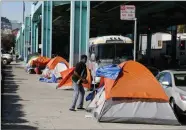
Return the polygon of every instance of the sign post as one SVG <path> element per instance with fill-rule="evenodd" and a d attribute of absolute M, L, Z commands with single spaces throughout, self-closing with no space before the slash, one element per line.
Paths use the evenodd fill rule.
<path fill-rule="evenodd" d="M 136 9 L 134 5 L 121 5 L 120 8 L 120 19 L 123 20 L 130 20 L 134 21 L 134 52 L 133 50 L 134 61 L 136 61 L 136 37 L 137 33 L 136 35 L 137 31 L 137 19 L 135 15 L 135 11 Z"/>

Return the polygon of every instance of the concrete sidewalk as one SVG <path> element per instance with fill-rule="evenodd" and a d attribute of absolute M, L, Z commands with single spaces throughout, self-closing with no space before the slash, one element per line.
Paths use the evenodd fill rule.
<path fill-rule="evenodd" d="M 25 72 L 23 68 L 18 67 L 18 64 L 15 64 L 8 67 L 6 71 L 7 75 L 5 83 L 5 88 L 3 96 L 2 121 L 2 128 L 9 128 L 16 129 L 14 128 L 23 129 L 185 129 L 186 126 L 168 126 L 154 125 L 132 124 L 127 124 L 105 123 L 101 123 L 97 122 L 94 118 L 85 118 L 85 115 L 89 114 L 84 111 L 80 111 L 72 112 L 68 110 L 71 104 L 72 96 L 72 91 L 58 90 L 55 89 L 55 85 L 44 83 L 38 82 L 38 75 L 30 75 Z"/>

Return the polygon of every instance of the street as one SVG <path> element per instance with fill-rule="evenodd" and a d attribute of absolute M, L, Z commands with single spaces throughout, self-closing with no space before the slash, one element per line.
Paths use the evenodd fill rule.
<path fill-rule="evenodd" d="M 11 65 L 7 66 L 5 72 L 6 72 L 4 93 L 2 96 L 2 128 L 7 129 L 40 129 L 185 129 L 186 126 L 171 126 L 153 125 L 133 124 L 105 123 L 101 123 L 97 122 L 94 118 L 88 118 L 84 116 L 91 115 L 84 111 L 79 111 L 73 112 L 69 111 L 69 106 L 71 105 L 72 95 L 73 94 L 71 90 L 55 90 L 55 84 L 51 84 L 43 83 L 39 82 L 39 75 L 30 75 L 25 72 L 23 68 L 20 67 L 20 64 L 12 63 Z M 88 104 L 86 102 L 85 106 Z"/>

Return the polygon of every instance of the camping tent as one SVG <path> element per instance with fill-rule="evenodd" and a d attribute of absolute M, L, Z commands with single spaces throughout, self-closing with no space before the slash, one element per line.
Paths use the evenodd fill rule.
<path fill-rule="evenodd" d="M 28 62 L 25 67 L 25 71 L 31 73 L 34 71 L 32 65 L 33 67 L 33 61 L 38 59 L 40 57 L 37 55 L 32 55 L 34 56 L 30 56 Z"/>
<path fill-rule="evenodd" d="M 31 57 L 28 61 L 27 66 L 32 66 L 33 65 L 33 61 L 38 59 L 40 57 L 38 56 L 35 56 Z"/>
<path fill-rule="evenodd" d="M 47 77 L 45 78 L 49 78 L 52 77 L 52 76 L 55 72 L 55 76 L 59 77 L 60 75 L 59 73 L 69 68 L 69 64 L 68 63 L 64 58 L 58 56 L 50 60 L 46 66 L 46 67 L 43 71 L 42 76 Z"/>
<path fill-rule="evenodd" d="M 68 69 L 60 73 L 62 78 L 62 79 L 58 85 L 57 88 L 62 89 L 72 89 L 72 76 L 74 72 L 75 68 L 75 67 Z M 87 89 L 90 89 L 92 81 L 90 70 L 87 68 L 87 78 L 85 78 L 89 81 L 88 82 L 87 84 L 83 84 L 83 87 Z"/>
<path fill-rule="evenodd" d="M 35 67 L 39 67 L 40 69 L 44 69 L 49 61 L 50 61 L 50 58 L 45 57 L 36 55 L 31 56 L 33 57 L 30 56 L 29 60 L 30 59 L 26 65 L 26 68 L 25 68 L 27 72 L 32 73 L 29 71 L 35 71 L 33 70 Z"/>
<path fill-rule="evenodd" d="M 37 59 L 33 60 L 33 65 L 39 67 L 46 67 L 47 63 L 48 64 L 50 60 L 51 59 L 43 56 L 39 56 Z"/>
<path fill-rule="evenodd" d="M 107 78 L 104 78 L 104 86 L 100 92 L 96 95 L 92 102 L 88 105 L 87 110 L 92 112 L 95 117 L 101 122 L 121 122 L 136 123 L 159 124 L 163 124 L 178 125 L 179 123 L 176 118 L 173 111 L 169 105 L 168 98 L 163 89 L 159 83 L 148 69 L 140 63 L 132 61 L 128 61 L 119 65 L 122 69 L 117 79 L 115 80 Z"/>
<path fill-rule="evenodd" d="M 38 53 L 31 53 L 33 54 L 29 54 L 27 57 L 26 63 L 28 63 L 29 60 L 34 57 L 39 57 L 41 55 Z"/>
<path fill-rule="evenodd" d="M 61 77 L 60 71 L 61 72 L 62 72 L 68 69 L 64 62 L 61 62 L 57 64 L 53 71 L 53 73 L 57 79 L 58 78 Z"/>
<path fill-rule="evenodd" d="M 68 69 L 69 67 L 69 63 L 63 58 L 58 56 L 54 58 L 50 60 L 50 61 L 47 65 L 47 67 L 51 70 L 53 70 L 59 62 L 63 62 L 67 67 Z"/>

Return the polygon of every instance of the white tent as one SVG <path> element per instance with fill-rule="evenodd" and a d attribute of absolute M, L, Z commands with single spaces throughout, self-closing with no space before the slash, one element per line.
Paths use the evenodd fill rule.
<path fill-rule="evenodd" d="M 66 65 L 62 62 L 61 62 L 57 64 L 53 71 L 53 73 L 57 79 L 58 78 L 61 77 L 60 71 L 61 72 L 68 69 Z"/>
<path fill-rule="evenodd" d="M 123 122 L 130 123 L 135 123 L 152 124 L 171 125 L 179 125 L 179 123 L 176 117 L 175 116 L 173 111 L 168 102 L 165 103 L 145 101 L 145 100 L 126 99 L 113 99 L 105 100 L 105 91 L 103 86 L 103 89 L 99 91 L 91 103 L 87 106 L 87 111 L 92 112 L 92 113 L 97 120 L 101 122 L 116 122 L 125 123 Z"/>
<path fill-rule="evenodd" d="M 58 63 L 55 67 L 54 70 L 51 70 L 47 67 L 44 69 L 42 75 L 45 77 L 52 77 L 53 73 L 57 79 L 58 78 L 61 77 L 60 72 L 61 72 L 68 69 L 66 65 L 62 62 Z"/>

